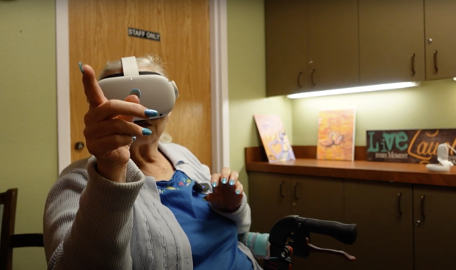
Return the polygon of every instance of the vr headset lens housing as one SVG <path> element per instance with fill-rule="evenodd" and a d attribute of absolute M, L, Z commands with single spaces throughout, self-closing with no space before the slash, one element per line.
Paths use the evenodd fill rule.
<path fill-rule="evenodd" d="M 121 59 L 122 63 L 123 72 L 109 75 L 98 81 L 101 88 L 107 99 L 114 99 L 123 100 L 130 94 L 133 89 L 137 89 L 141 92 L 140 103 L 147 108 L 155 110 L 158 112 L 158 116 L 147 118 L 135 118 L 134 121 L 139 121 L 144 120 L 161 118 L 169 114 L 173 109 L 178 93 L 177 85 L 172 81 L 158 73 L 149 71 L 139 71 L 136 61 L 136 59 L 133 55 L 132 57 L 126 57 Z"/>

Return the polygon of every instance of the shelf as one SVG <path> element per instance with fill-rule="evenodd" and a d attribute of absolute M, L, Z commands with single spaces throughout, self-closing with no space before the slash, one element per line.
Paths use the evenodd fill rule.
<path fill-rule="evenodd" d="M 297 160 L 291 161 L 268 163 L 263 147 L 246 147 L 245 152 L 246 171 L 250 171 L 296 175 L 327 177 L 347 179 L 351 179 L 405 183 L 440 186 L 456 187 L 456 168 L 452 167 L 449 172 L 431 172 L 427 170 L 424 164 L 397 163 L 385 162 L 374 162 L 365 160 L 365 147 L 356 147 L 355 152 L 355 161 L 329 161 L 316 159 L 316 146 L 292 146 Z"/>

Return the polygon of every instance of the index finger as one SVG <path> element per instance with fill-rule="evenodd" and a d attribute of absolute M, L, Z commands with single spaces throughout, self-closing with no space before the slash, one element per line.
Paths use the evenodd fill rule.
<path fill-rule="evenodd" d="M 104 95 L 102 90 L 98 83 L 97 79 L 96 78 L 95 73 L 92 67 L 88 65 L 83 65 L 81 68 L 83 72 L 83 76 L 82 79 L 84 87 L 84 91 L 87 98 L 87 100 L 90 106 L 98 106 L 107 101 L 107 99 Z"/>

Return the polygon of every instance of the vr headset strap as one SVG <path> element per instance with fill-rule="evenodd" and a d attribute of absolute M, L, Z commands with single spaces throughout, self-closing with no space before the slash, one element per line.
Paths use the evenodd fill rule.
<path fill-rule="evenodd" d="M 132 57 L 125 57 L 121 59 L 123 70 L 124 76 L 127 77 L 134 77 L 139 76 L 139 72 L 135 56 L 130 56 Z"/>

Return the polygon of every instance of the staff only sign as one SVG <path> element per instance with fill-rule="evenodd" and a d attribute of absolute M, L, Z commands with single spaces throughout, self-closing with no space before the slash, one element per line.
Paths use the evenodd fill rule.
<path fill-rule="evenodd" d="M 442 143 L 448 143 L 452 148 L 456 148 L 456 129 L 421 129 L 417 130 L 370 130 L 366 131 L 366 138 L 367 160 L 372 161 L 394 162 L 427 164 L 432 163 L 438 163 L 437 158 L 437 153 L 438 145 Z M 456 154 L 451 150 L 449 150 L 449 160 L 456 164 Z"/>

